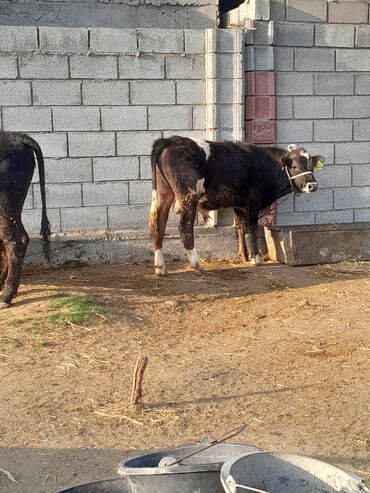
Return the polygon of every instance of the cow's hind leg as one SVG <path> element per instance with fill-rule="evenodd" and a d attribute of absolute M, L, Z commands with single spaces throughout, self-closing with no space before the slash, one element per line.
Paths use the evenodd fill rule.
<path fill-rule="evenodd" d="M 7 276 L 7 259 L 5 249 L 3 244 L 1 240 L 0 241 L 0 291 L 2 290 L 4 283 L 5 280 Z"/>
<path fill-rule="evenodd" d="M 253 207 L 249 207 L 248 214 L 248 225 L 249 241 L 249 245 L 251 257 L 251 263 L 254 265 L 260 265 L 260 257 L 258 253 L 258 221 L 259 209 Z"/>
<path fill-rule="evenodd" d="M 176 200 L 177 205 L 181 202 L 179 216 L 179 225 L 180 237 L 184 245 L 191 266 L 197 274 L 201 274 L 202 270 L 199 257 L 194 244 L 194 225 L 197 209 L 197 195 L 195 194 L 190 197 L 189 196 L 184 200 Z"/>
<path fill-rule="evenodd" d="M 246 244 L 245 237 L 247 230 L 247 211 L 240 209 L 233 209 L 236 233 L 238 242 L 238 251 L 237 256 L 241 258 L 242 260 L 247 261 L 248 259 L 248 250 Z"/>

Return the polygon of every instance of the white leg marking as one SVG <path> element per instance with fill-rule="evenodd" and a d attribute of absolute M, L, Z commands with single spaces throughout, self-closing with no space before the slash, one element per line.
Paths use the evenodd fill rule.
<path fill-rule="evenodd" d="M 151 205 L 150 212 L 152 215 L 155 212 L 157 204 L 157 191 L 155 190 L 153 190 L 152 193 Z"/>
<path fill-rule="evenodd" d="M 206 162 L 210 156 L 211 152 L 209 143 L 201 139 L 193 138 L 192 140 L 202 149 L 203 149 L 206 155 Z"/>
<path fill-rule="evenodd" d="M 192 268 L 199 271 L 200 269 L 201 271 L 200 260 L 200 259 L 197 252 L 195 248 L 191 249 L 193 250 L 186 250 L 186 252 Z"/>
<path fill-rule="evenodd" d="M 205 179 L 204 177 L 198 180 L 197 180 L 196 184 L 196 188 L 197 196 L 198 198 L 205 194 L 205 189 L 204 185 Z"/>
<path fill-rule="evenodd" d="M 166 270 L 164 257 L 163 254 L 162 249 L 159 249 L 155 251 L 154 259 L 155 273 L 155 274 L 159 276 L 164 275 L 166 274 Z"/>
<path fill-rule="evenodd" d="M 261 263 L 260 261 L 260 257 L 258 253 L 256 256 L 255 254 L 255 256 L 251 258 L 251 264 L 255 266 L 259 265 Z"/>

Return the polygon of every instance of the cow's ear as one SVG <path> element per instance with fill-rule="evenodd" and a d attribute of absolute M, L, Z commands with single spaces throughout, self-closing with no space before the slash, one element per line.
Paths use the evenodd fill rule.
<path fill-rule="evenodd" d="M 325 158 L 324 157 L 320 155 L 315 155 L 317 156 L 311 156 L 312 160 L 312 161 L 315 167 L 319 162 L 323 163 L 325 162 Z"/>
<path fill-rule="evenodd" d="M 281 158 L 281 163 L 282 167 L 291 167 L 292 163 L 292 161 L 288 156 L 284 155 Z"/>

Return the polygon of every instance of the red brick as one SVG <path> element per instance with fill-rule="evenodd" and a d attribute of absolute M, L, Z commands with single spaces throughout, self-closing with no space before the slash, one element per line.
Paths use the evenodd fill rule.
<path fill-rule="evenodd" d="M 264 96 L 275 95 L 275 72 L 247 72 L 245 80 L 246 88 L 246 94 L 253 96 Z"/>
<path fill-rule="evenodd" d="M 246 119 L 251 120 L 255 119 L 259 120 L 264 119 L 276 119 L 276 105 L 274 96 L 248 96 L 246 100 Z"/>
<path fill-rule="evenodd" d="M 246 121 L 246 138 L 247 142 L 251 143 L 264 144 L 271 144 L 276 142 L 276 125 L 274 120 L 256 120 L 252 121 Z"/>

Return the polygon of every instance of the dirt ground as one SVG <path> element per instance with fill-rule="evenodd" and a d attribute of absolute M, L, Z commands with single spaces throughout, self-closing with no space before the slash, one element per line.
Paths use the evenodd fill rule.
<path fill-rule="evenodd" d="M 76 484 L 116 476 L 116 464 L 130 453 L 193 442 L 205 435 L 218 436 L 245 422 L 248 430 L 234 440 L 270 450 L 307 454 L 350 469 L 369 479 L 370 472 L 370 264 L 299 267 L 265 264 L 257 268 L 234 262 L 205 262 L 206 274 L 199 278 L 182 263 L 170 263 L 168 277 L 156 279 L 151 265 L 104 265 L 46 271 L 25 271 L 19 295 L 11 308 L 0 313 L 0 493 L 22 493 L 55 492 Z M 50 324 L 51 298 L 73 294 L 90 296 L 106 310 L 93 325 Z M 143 405 L 130 407 L 132 375 L 138 353 L 148 356 L 149 362 L 145 375 Z M 20 485 L 3 472 L 7 470 Z"/>

